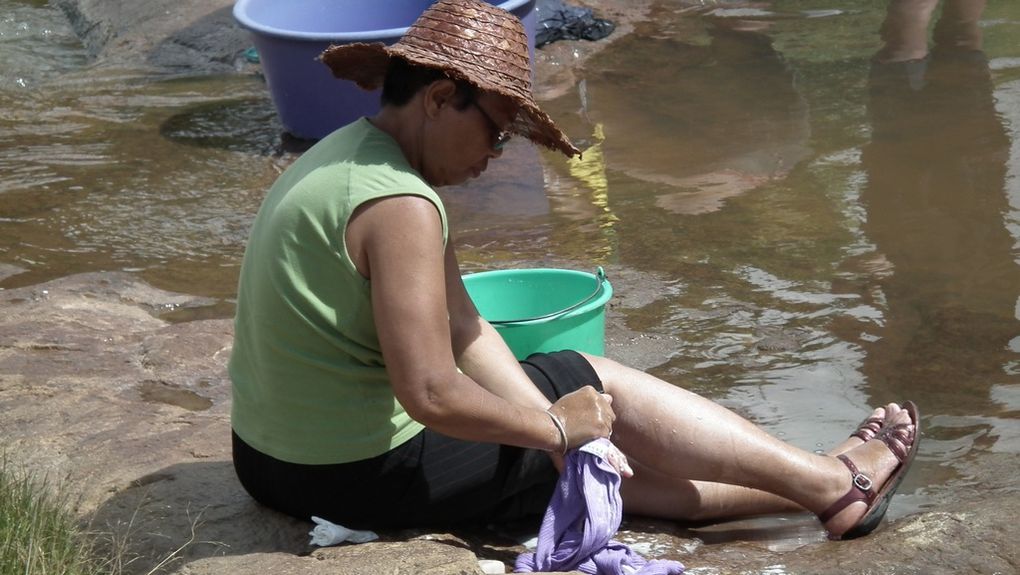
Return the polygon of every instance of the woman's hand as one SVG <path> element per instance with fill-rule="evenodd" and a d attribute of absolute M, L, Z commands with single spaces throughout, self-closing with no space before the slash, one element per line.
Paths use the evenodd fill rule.
<path fill-rule="evenodd" d="M 625 454 L 614 444 L 610 443 L 604 458 L 622 477 L 629 478 L 634 476 L 634 472 L 629 463 Z M 564 456 L 550 451 L 548 454 L 558 472 L 562 474 L 565 468 L 565 463 Z"/>
<path fill-rule="evenodd" d="M 564 451 L 577 447 L 599 437 L 610 437 L 612 433 L 612 427 L 615 420 L 615 414 L 611 408 L 612 398 L 609 394 L 600 393 L 589 385 L 578 390 L 565 395 L 550 407 L 548 411 L 558 418 L 563 425 L 567 441 Z"/>
<path fill-rule="evenodd" d="M 616 417 L 612 407 L 612 395 L 597 392 L 594 388 L 589 386 L 566 395 L 559 399 L 548 411 L 562 423 L 567 442 L 564 451 L 578 447 L 592 440 L 603 437 L 610 438 Z M 606 460 L 624 477 L 630 477 L 634 475 L 625 455 L 614 445 L 610 444 L 610 449 L 606 455 Z M 562 472 L 563 468 L 562 456 L 550 454 L 556 467 Z"/>
<path fill-rule="evenodd" d="M 610 447 L 606 455 L 606 461 L 616 469 L 616 470 L 622 477 L 627 478 L 633 477 L 634 473 L 633 469 L 630 466 L 626 456 L 615 444 L 610 443 Z"/>

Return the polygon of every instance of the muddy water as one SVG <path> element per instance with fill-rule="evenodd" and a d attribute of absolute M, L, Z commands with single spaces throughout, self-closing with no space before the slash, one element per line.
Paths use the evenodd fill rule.
<path fill-rule="evenodd" d="M 925 489 L 966 473 L 966 462 L 987 452 L 1020 452 L 1020 145 L 1020 4 L 957 2 L 929 13 L 924 2 L 790 2 L 692 12 L 666 1 L 653 4 L 648 20 L 588 61 L 581 83 L 545 106 L 586 150 L 582 160 L 569 162 L 516 141 L 480 181 L 445 192 L 466 269 L 551 262 L 628 271 L 626 289 L 646 295 L 642 304 L 620 309 L 630 330 L 676 338 L 654 373 L 717 399 L 806 449 L 823 449 L 841 438 L 864 414 L 864 405 L 915 397 L 923 407 L 928 432 L 918 467 L 890 512 L 895 516 L 926 505 Z M 0 288 L 27 285 L 81 271 L 129 270 L 162 288 L 212 297 L 220 302 L 203 315 L 228 316 L 247 229 L 267 185 L 295 156 L 281 136 L 263 85 L 256 76 L 166 77 L 89 62 L 61 15 L 40 2 L 0 1 Z"/>

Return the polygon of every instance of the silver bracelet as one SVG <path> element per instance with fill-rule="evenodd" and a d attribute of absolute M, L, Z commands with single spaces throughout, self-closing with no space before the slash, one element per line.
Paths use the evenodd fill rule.
<path fill-rule="evenodd" d="M 545 413 L 547 413 L 552 420 L 559 433 L 563 446 L 562 455 L 566 455 L 568 448 L 568 441 L 565 427 L 562 421 L 550 411 L 546 409 Z"/>

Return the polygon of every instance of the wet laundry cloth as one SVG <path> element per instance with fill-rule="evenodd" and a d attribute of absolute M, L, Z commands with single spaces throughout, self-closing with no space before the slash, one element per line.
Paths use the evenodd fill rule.
<path fill-rule="evenodd" d="M 622 519 L 622 501 L 620 495 L 621 478 L 608 460 L 615 447 L 607 439 L 598 439 L 568 453 L 565 459 L 565 466 L 542 522 L 535 551 L 519 554 L 515 566 L 515 572 L 556 571 L 579 571 L 592 575 L 678 575 L 684 573 L 684 566 L 680 562 L 661 560 L 646 560 L 627 545 L 612 539 L 619 527 Z"/>
<path fill-rule="evenodd" d="M 312 515 L 312 519 L 316 526 L 309 534 L 311 536 L 310 545 L 315 545 L 323 547 L 337 545 L 344 542 L 357 543 L 363 543 L 377 540 L 378 536 L 375 532 L 369 531 L 353 530 Z"/>

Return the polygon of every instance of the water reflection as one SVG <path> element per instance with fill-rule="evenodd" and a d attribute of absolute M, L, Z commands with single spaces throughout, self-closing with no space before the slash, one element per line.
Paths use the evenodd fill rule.
<path fill-rule="evenodd" d="M 945 2 L 932 32 L 933 46 L 929 49 L 928 33 L 938 0 L 891 1 L 882 31 L 883 46 L 875 56 L 868 81 L 868 112 L 873 134 L 860 159 L 868 179 L 860 197 L 867 210 L 866 234 L 874 241 L 876 251 L 868 257 L 886 306 L 884 326 L 866 329 L 880 339 L 861 343 L 868 353 L 862 368 L 877 401 L 902 397 L 918 397 L 947 415 L 995 414 L 1010 410 L 989 395 L 996 386 L 1018 384 L 1006 367 L 1018 359 L 1018 351 L 1008 345 L 1020 333 L 1017 312 L 1020 278 L 1013 238 L 1005 227 L 1004 216 L 1010 209 L 1004 192 L 1010 143 L 996 110 L 987 58 L 982 51 L 981 15 L 986 3 L 980 0 L 952 0 Z M 967 425 L 957 419 L 952 425 Z"/>
<path fill-rule="evenodd" d="M 719 210 L 727 200 L 782 177 L 808 153 L 807 141 L 809 134 L 807 110 L 790 70 L 766 33 L 767 21 L 750 25 L 744 20 L 709 16 L 699 21 L 705 28 L 693 32 L 688 26 L 648 25 L 648 29 L 620 41 L 620 45 L 595 58 L 591 66 L 599 72 L 587 81 L 594 108 L 591 116 L 606 133 L 600 148 L 611 168 L 662 190 L 655 203 L 670 213 L 688 216 Z"/>

